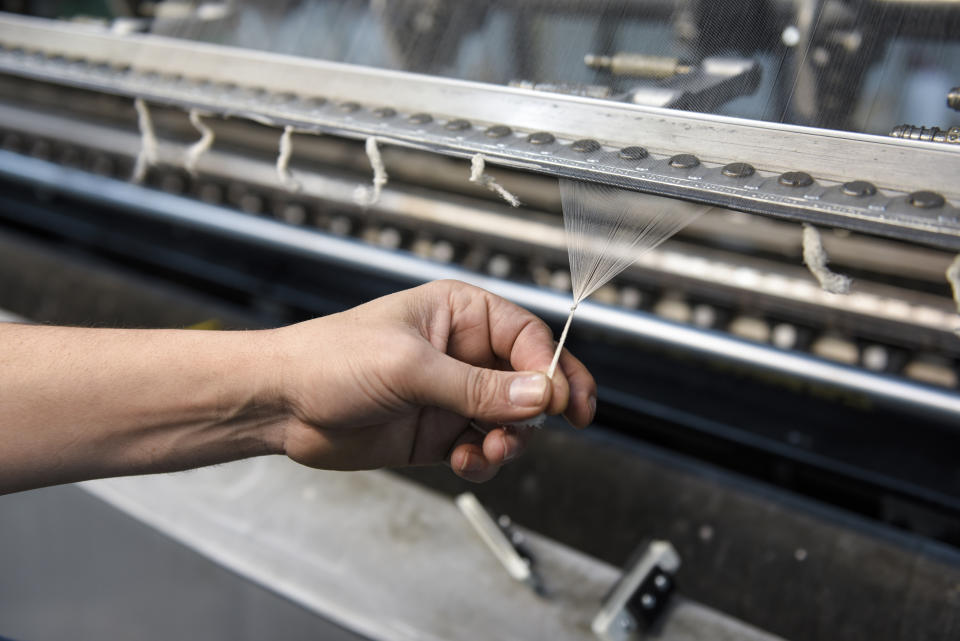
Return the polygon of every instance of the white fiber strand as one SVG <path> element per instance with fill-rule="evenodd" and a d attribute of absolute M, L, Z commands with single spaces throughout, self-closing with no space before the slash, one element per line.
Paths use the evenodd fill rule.
<path fill-rule="evenodd" d="M 945 272 L 945 276 L 951 287 L 953 299 L 957 306 L 958 313 L 960 313 L 960 255 L 957 255 Z M 954 333 L 960 336 L 960 327 L 954 328 Z"/>
<path fill-rule="evenodd" d="M 371 187 L 358 187 L 353 196 L 358 205 L 366 207 L 372 206 L 379 201 L 383 187 L 387 184 L 389 179 L 376 137 L 371 136 L 366 139 L 365 150 L 371 166 L 373 174 Z"/>
<path fill-rule="evenodd" d="M 298 191 L 301 186 L 298 180 L 294 177 L 289 169 L 289 164 L 292 154 L 293 149 L 292 144 L 292 135 L 295 129 L 291 126 L 285 126 L 279 141 L 279 145 L 278 154 L 276 162 L 276 170 L 278 178 L 283 186 L 292 191 Z"/>
<path fill-rule="evenodd" d="M 830 293 L 839 294 L 848 294 L 851 283 L 850 277 L 833 272 L 827 267 L 828 257 L 823 247 L 821 235 L 814 225 L 803 223 L 803 259 L 809 270 L 819 283 L 822 289 Z"/>
<path fill-rule="evenodd" d="M 577 308 L 576 304 L 571 307 L 571 308 L 559 340 L 550 366 L 547 373 L 547 378 L 552 379 L 556 370 L 562 350 L 567 338 L 570 326 Z"/>
<path fill-rule="evenodd" d="M 629 191 L 610 186 L 561 179 L 560 183 L 565 231 L 570 265 L 573 302 L 547 373 L 548 378 L 553 378 L 576 311 L 581 302 L 648 251 L 656 247 L 701 215 L 707 208 L 672 199 Z M 541 426 L 546 418 L 543 414 L 528 420 L 516 422 L 512 426 Z"/>
<path fill-rule="evenodd" d="M 471 165 L 470 182 L 483 186 L 499 195 L 513 207 L 519 207 L 521 203 L 517 197 L 501 185 L 491 176 L 485 173 L 485 159 L 483 155 L 478 153 L 473 156 L 471 160 Z"/>
<path fill-rule="evenodd" d="M 195 109 L 189 110 L 189 121 L 201 136 L 199 140 L 188 147 L 185 153 L 184 164 L 185 169 L 192 175 L 196 176 L 196 167 L 200 157 L 210 149 L 214 141 L 214 132 L 207 124 L 203 122 L 199 111 Z"/>
<path fill-rule="evenodd" d="M 149 168 L 157 163 L 158 153 L 158 144 L 148 106 L 142 98 L 135 98 L 134 105 L 138 118 L 138 126 L 141 136 L 141 145 L 135 163 L 131 178 L 133 182 L 138 183 L 142 182 Z"/>
<path fill-rule="evenodd" d="M 578 304 L 650 250 L 656 247 L 701 215 L 707 209 L 677 200 L 625 190 L 605 185 L 566 180 L 560 183 L 574 303 Z"/>

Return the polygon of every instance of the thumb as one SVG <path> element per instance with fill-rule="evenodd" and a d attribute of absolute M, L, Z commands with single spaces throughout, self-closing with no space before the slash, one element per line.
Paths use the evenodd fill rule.
<path fill-rule="evenodd" d="M 545 411 L 549 404 L 552 386 L 543 372 L 509 372 L 473 366 L 438 352 L 436 360 L 420 370 L 421 374 L 418 378 L 415 395 L 422 404 L 441 407 L 466 417 L 492 422 L 505 423 L 533 417 Z"/>

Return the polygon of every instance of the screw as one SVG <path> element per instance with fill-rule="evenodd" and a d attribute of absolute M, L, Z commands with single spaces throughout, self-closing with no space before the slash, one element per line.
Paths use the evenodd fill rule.
<path fill-rule="evenodd" d="M 340 111 L 347 113 L 352 113 L 359 110 L 361 108 L 359 104 L 355 102 L 350 101 L 344 102 L 339 105 Z"/>
<path fill-rule="evenodd" d="M 734 178 L 745 178 L 754 174 L 755 170 L 753 166 L 747 163 L 740 162 L 736 162 L 725 165 L 722 170 L 723 175 Z"/>
<path fill-rule="evenodd" d="M 960 111 L 960 86 L 952 88 L 947 95 L 947 106 L 952 109 Z"/>
<path fill-rule="evenodd" d="M 295 101 L 296 97 L 294 93 L 288 92 L 284 92 L 280 93 L 275 93 L 270 96 L 269 100 L 270 104 L 275 105 L 284 105 L 289 104 Z"/>
<path fill-rule="evenodd" d="M 316 96 L 305 99 L 303 102 L 304 107 L 310 110 L 317 110 L 323 107 L 327 102 L 326 98 Z"/>
<path fill-rule="evenodd" d="M 422 125 L 430 123 L 433 120 L 432 116 L 426 113 L 415 113 L 408 118 L 409 122 L 416 125 Z"/>
<path fill-rule="evenodd" d="M 532 144 L 539 145 L 545 145 L 553 143 L 555 141 L 555 137 L 550 132 L 536 132 L 528 135 L 527 141 Z"/>
<path fill-rule="evenodd" d="M 575 141 L 572 145 L 572 150 L 585 153 L 591 153 L 599 150 L 602 147 L 598 141 L 591 139 L 583 139 Z"/>
<path fill-rule="evenodd" d="M 960 127 L 952 127 L 947 130 L 942 130 L 938 127 L 919 127 L 905 124 L 894 128 L 889 134 L 891 137 L 928 142 L 949 143 L 955 144 L 960 143 Z"/>
<path fill-rule="evenodd" d="M 910 194 L 907 199 L 909 203 L 915 207 L 923 209 L 928 209 L 939 208 L 945 204 L 945 199 L 939 194 L 928 191 L 918 191 Z"/>
<path fill-rule="evenodd" d="M 495 125 L 486 129 L 485 132 L 486 136 L 493 138 L 501 138 L 506 137 L 512 134 L 512 130 L 510 127 L 503 125 Z"/>
<path fill-rule="evenodd" d="M 860 180 L 856 180 L 854 181 L 847 182 L 842 185 L 842 192 L 849 196 L 857 197 L 872 196 L 878 192 L 876 188 L 871 182 Z"/>
<path fill-rule="evenodd" d="M 669 586 L 669 581 L 665 575 L 661 574 L 657 574 L 654 579 L 654 586 L 662 592 L 667 590 Z"/>
<path fill-rule="evenodd" d="M 700 163 L 699 159 L 695 156 L 691 154 L 677 154 L 670 158 L 669 165 L 672 167 L 680 169 L 689 169 L 698 166 Z"/>
<path fill-rule="evenodd" d="M 453 119 L 455 120 L 448 121 L 445 126 L 446 129 L 452 131 L 463 131 L 471 128 L 472 124 L 468 121 L 463 119 Z"/>
<path fill-rule="evenodd" d="M 812 176 L 805 172 L 793 171 L 783 173 L 777 181 L 782 185 L 790 187 L 806 187 L 814 183 Z"/>
<path fill-rule="evenodd" d="M 388 107 L 381 107 L 374 110 L 373 113 L 376 117 L 381 118 L 389 118 L 394 117 L 397 113 L 395 109 Z"/>
<path fill-rule="evenodd" d="M 641 597 L 640 601 L 643 608 L 649 610 L 653 609 L 656 605 L 656 598 L 652 595 L 648 593 L 644 593 Z"/>
<path fill-rule="evenodd" d="M 622 148 L 619 153 L 620 158 L 627 160 L 641 160 L 647 157 L 648 153 L 645 148 L 638 146 L 627 146 L 629 147 Z"/>

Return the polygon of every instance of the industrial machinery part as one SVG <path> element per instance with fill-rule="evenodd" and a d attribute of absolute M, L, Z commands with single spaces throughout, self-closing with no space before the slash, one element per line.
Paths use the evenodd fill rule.
<path fill-rule="evenodd" d="M 584 57 L 584 64 L 593 69 L 604 70 L 616 75 L 655 79 L 664 79 L 679 75 L 690 73 L 693 69 L 692 65 L 683 63 L 676 57 L 659 56 L 631 53 L 618 53 L 612 56 L 588 55 Z"/>
<path fill-rule="evenodd" d="M 625 568 L 622 575 L 605 599 L 600 610 L 594 618 L 591 625 L 593 631 L 604 641 L 624 641 L 636 637 L 638 633 L 653 625 L 665 608 L 675 588 L 675 576 L 680 566 L 680 557 L 669 541 L 654 540 L 641 547 Z"/>
<path fill-rule="evenodd" d="M 840 132 L 821 132 L 790 126 L 660 110 L 625 104 L 336 64 L 149 36 L 124 36 L 35 19 L 7 17 L 0 19 L 0 70 L 10 74 L 242 117 L 305 131 L 332 133 L 352 138 L 373 136 L 382 142 L 464 157 L 482 153 L 493 163 L 573 178 L 592 180 L 733 209 L 960 249 L 960 222 L 954 202 L 960 195 L 955 177 L 960 169 L 960 155 L 945 146 L 916 147 L 911 141 Z M 784 187 L 777 178 L 781 173 L 802 170 L 816 172 L 817 183 L 803 187 Z M 944 204 L 928 209 L 913 205 L 909 193 L 920 190 L 941 194 Z M 851 196 L 840 185 L 855 179 L 872 182 L 878 190 L 869 197 Z M 689 169 L 677 169 L 666 160 L 679 152 L 694 151 L 700 163 Z M 730 177 L 721 170 L 731 162 L 746 162 L 757 170 L 748 177 Z M 640 161 L 625 159 L 618 151 L 641 144 L 650 153 Z M 569 143 L 585 139 L 597 140 L 603 148 L 592 152 L 575 151 Z M 513 135 L 493 140 L 483 130 L 495 125 L 510 127 Z M 429 123 L 412 119 L 426 104 L 434 111 Z M 379 118 L 374 111 L 388 101 L 396 116 Z M 326 96 L 302 93 L 302 87 L 323 87 Z M 546 132 L 553 136 L 547 144 L 530 144 Z M 454 122 L 468 125 L 452 131 L 447 125 Z"/>
<path fill-rule="evenodd" d="M 534 572 L 532 560 L 529 556 L 522 555 L 513 542 L 508 537 L 499 523 L 493 519 L 474 494 L 468 492 L 455 496 L 455 503 L 482 540 L 514 580 L 530 585 L 538 593 L 541 588 L 540 580 Z"/>
<path fill-rule="evenodd" d="M 889 135 L 893 137 L 897 138 L 929 142 L 960 144 L 960 126 L 955 126 L 943 131 L 938 127 L 930 127 L 914 126 L 906 124 L 894 128 Z"/>
<path fill-rule="evenodd" d="M 947 106 L 952 109 L 960 111 L 960 87 L 954 87 L 948 92 L 947 97 Z"/>

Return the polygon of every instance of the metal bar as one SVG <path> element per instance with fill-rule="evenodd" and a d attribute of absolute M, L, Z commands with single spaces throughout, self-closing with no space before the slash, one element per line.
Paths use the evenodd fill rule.
<path fill-rule="evenodd" d="M 466 281 L 489 290 L 546 317 L 563 320 L 569 312 L 570 298 L 562 295 L 473 273 L 456 267 L 430 262 L 407 254 L 382 249 L 218 207 L 7 152 L 0 152 L 0 176 L 21 181 L 143 216 L 160 219 L 255 244 L 264 245 L 363 272 L 373 273 L 412 283 L 448 278 Z M 578 307 L 578 324 L 674 349 L 855 392 L 881 403 L 905 406 L 926 415 L 950 419 L 955 425 L 960 415 L 960 398 L 958 394 L 742 340 L 717 332 L 679 325 L 639 312 L 628 312 L 585 301 Z"/>
<path fill-rule="evenodd" d="M 107 30 L 6 15 L 0 19 L 0 71 L 12 74 L 257 120 L 265 123 L 353 137 L 375 136 L 385 142 L 461 157 L 482 153 L 495 163 L 526 170 L 615 184 L 623 187 L 766 215 L 845 228 L 960 250 L 960 212 L 954 202 L 960 200 L 960 150 L 952 146 L 683 112 L 320 61 L 153 36 L 112 34 Z M 815 174 L 813 183 L 781 184 L 778 174 L 799 169 Z M 722 172 L 730 162 L 750 162 L 755 172 Z M 696 153 L 697 163 L 675 163 L 668 160 L 679 151 Z M 913 198 L 906 193 L 921 189 L 936 192 L 948 200 Z M 840 183 L 869 180 L 878 191 L 843 188 Z M 570 144 L 585 137 L 599 141 L 604 146 L 580 145 Z M 424 110 L 432 113 L 428 120 L 408 117 Z M 315 99 L 319 93 L 331 100 L 321 104 Z M 531 130 L 549 133 L 529 139 Z"/>

